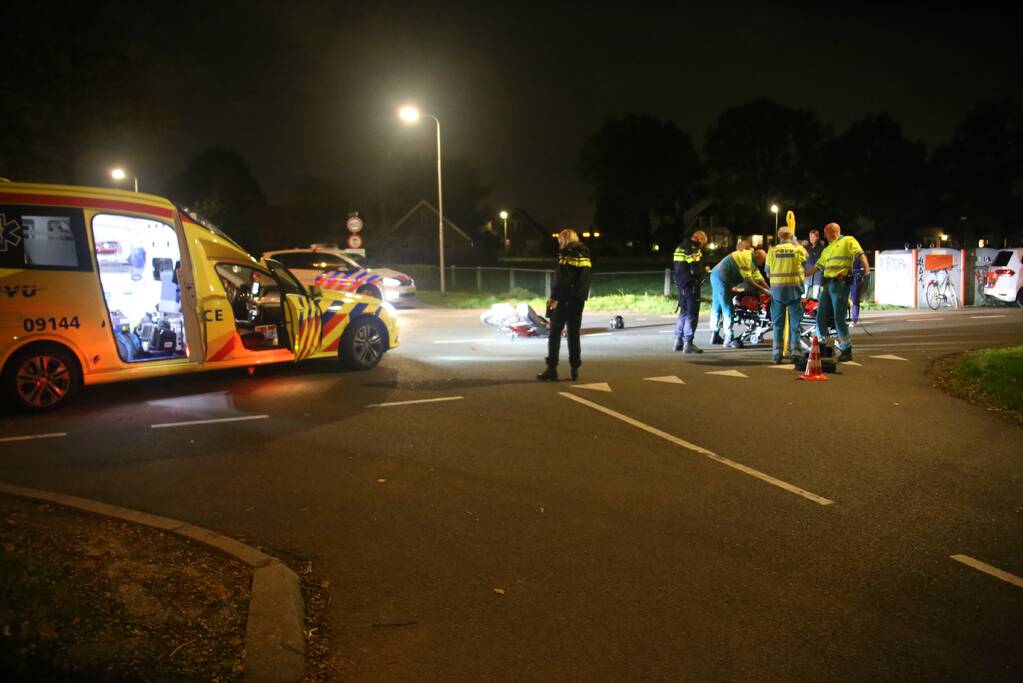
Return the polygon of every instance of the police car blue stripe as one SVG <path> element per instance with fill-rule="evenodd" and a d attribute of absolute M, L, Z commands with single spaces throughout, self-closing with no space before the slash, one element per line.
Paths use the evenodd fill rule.
<path fill-rule="evenodd" d="M 352 310 L 350 314 L 350 319 L 353 319 L 362 314 L 368 305 L 365 303 L 358 303 Z"/>

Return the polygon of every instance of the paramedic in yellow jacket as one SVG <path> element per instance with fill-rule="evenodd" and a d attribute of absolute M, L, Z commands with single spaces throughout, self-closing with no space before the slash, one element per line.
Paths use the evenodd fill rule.
<path fill-rule="evenodd" d="M 778 232 L 779 243 L 768 251 L 766 259 L 772 295 L 771 314 L 773 333 L 772 356 L 775 364 L 781 364 L 783 355 L 789 355 L 794 362 L 799 352 L 799 327 L 802 317 L 801 295 L 804 278 L 804 265 L 808 255 L 806 250 L 795 241 L 792 228 L 781 228 Z M 786 314 L 786 310 L 788 314 L 789 344 L 791 351 L 783 348 L 784 329 Z"/>
<path fill-rule="evenodd" d="M 822 253 L 819 261 L 805 272 L 808 277 L 816 271 L 823 271 L 823 279 L 817 314 L 817 334 L 822 344 L 827 342 L 829 322 L 833 314 L 836 331 L 837 344 L 840 351 L 839 361 L 852 361 L 852 347 L 846 317 L 849 299 L 852 269 L 854 261 L 858 260 L 862 263 L 865 282 L 870 270 L 868 260 L 857 240 L 850 236 L 842 236 L 839 224 L 832 222 L 824 227 L 825 235 L 829 243 Z"/>
<path fill-rule="evenodd" d="M 733 318 L 732 289 L 746 281 L 766 292 L 770 291 L 757 267 L 765 263 L 766 253 L 761 249 L 754 250 L 736 250 L 720 261 L 711 272 L 712 296 L 712 320 L 717 321 L 723 326 L 724 346 L 728 348 L 740 348 L 740 342 L 733 337 Z M 715 325 L 714 334 L 718 333 Z"/>

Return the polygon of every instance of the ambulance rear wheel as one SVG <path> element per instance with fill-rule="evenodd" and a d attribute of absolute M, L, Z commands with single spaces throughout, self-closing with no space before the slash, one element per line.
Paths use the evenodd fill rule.
<path fill-rule="evenodd" d="M 32 412 L 45 412 L 63 405 L 78 392 L 82 384 L 81 372 L 76 357 L 68 349 L 56 344 L 36 344 L 13 355 L 6 365 L 2 379 L 5 395 L 12 400 L 17 407 Z"/>
<path fill-rule="evenodd" d="M 357 293 L 373 297 L 378 299 L 382 299 L 380 290 L 375 287 L 370 285 L 360 287 L 357 291 Z"/>
<path fill-rule="evenodd" d="M 373 318 L 363 318 L 354 320 L 343 334 L 339 352 L 339 359 L 345 367 L 354 370 L 367 370 L 376 366 L 379 362 L 387 349 L 385 334 L 382 330 L 380 324 Z"/>

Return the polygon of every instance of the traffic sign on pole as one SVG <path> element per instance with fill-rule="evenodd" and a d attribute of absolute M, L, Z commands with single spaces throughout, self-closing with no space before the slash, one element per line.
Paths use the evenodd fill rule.
<path fill-rule="evenodd" d="M 347 239 L 347 247 L 351 249 L 358 249 L 362 247 L 363 241 L 361 237 L 356 234 L 351 234 Z"/>
<path fill-rule="evenodd" d="M 360 232 L 364 226 L 362 219 L 358 215 L 354 215 L 347 218 L 346 223 L 347 228 L 353 235 Z"/>

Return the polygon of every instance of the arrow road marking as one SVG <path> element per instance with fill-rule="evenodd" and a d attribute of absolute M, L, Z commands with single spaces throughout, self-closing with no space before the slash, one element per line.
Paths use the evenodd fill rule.
<path fill-rule="evenodd" d="M 574 388 L 586 389 L 605 392 L 609 393 L 613 391 L 607 383 L 594 383 L 590 384 L 571 385 Z"/>
<path fill-rule="evenodd" d="M 876 359 L 890 360 L 907 361 L 908 359 L 892 354 L 885 355 L 875 355 L 869 357 Z"/>
<path fill-rule="evenodd" d="M 679 384 L 684 385 L 685 383 L 683 380 L 673 375 L 668 376 L 652 377 L 642 378 L 646 381 L 650 381 L 674 384 Z"/>
<path fill-rule="evenodd" d="M 1023 578 L 1001 570 L 993 566 L 966 555 L 957 554 L 950 556 L 950 559 L 960 562 L 977 570 L 1002 580 L 1018 587 L 1023 588 Z"/>
<path fill-rule="evenodd" d="M 596 403 L 567 392 L 559 392 L 560 395 L 645 431 L 677 445 L 702 455 L 708 458 L 802 497 L 823 506 L 833 504 L 833 501 L 729 459 L 689 442 Z"/>
<path fill-rule="evenodd" d="M 724 370 L 720 371 L 709 371 L 705 374 L 724 376 L 729 377 L 745 378 L 749 377 L 747 375 L 737 370 Z"/>

